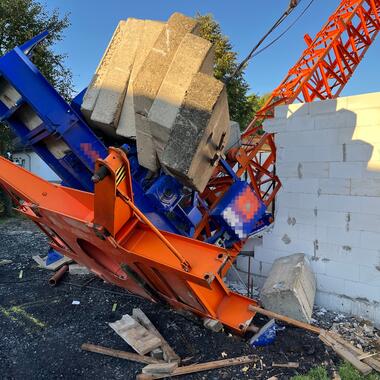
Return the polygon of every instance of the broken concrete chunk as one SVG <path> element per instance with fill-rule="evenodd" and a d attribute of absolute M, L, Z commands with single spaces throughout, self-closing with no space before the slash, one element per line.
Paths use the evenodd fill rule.
<path fill-rule="evenodd" d="M 183 102 L 186 92 L 190 85 L 194 74 L 201 72 L 213 76 L 214 58 L 214 51 L 210 42 L 202 38 L 191 33 L 185 35 L 179 46 L 167 73 L 161 85 L 155 100 L 149 112 L 148 118 L 151 122 L 151 130 L 159 159 L 169 138 L 170 132 L 174 124 L 176 117 Z"/>
<path fill-rule="evenodd" d="M 203 322 L 204 327 L 212 331 L 216 332 L 220 332 L 223 328 L 223 326 L 221 322 L 220 321 L 209 318 L 205 318 L 204 317 Z"/>
<path fill-rule="evenodd" d="M 119 320 L 113 323 L 109 323 L 110 327 L 133 348 L 137 352 L 141 355 L 144 355 L 149 352 L 161 346 L 161 340 L 156 336 L 150 332 L 131 317 L 130 315 L 126 314 Z"/>
<path fill-rule="evenodd" d="M 169 19 L 167 23 L 158 37 L 153 47 L 150 51 L 135 79 L 133 90 L 135 113 L 147 117 L 165 76 L 182 40 L 187 33 L 198 33 L 198 23 L 193 19 L 185 16 L 179 13 L 174 13 Z M 136 134 L 139 164 L 155 172 L 158 168 L 156 159 L 151 158 L 156 156 L 154 146 L 144 146 L 145 139 L 140 137 L 140 129 L 144 129 L 143 133 L 147 134 L 147 129 L 141 125 L 141 118 L 136 118 Z"/>
<path fill-rule="evenodd" d="M 79 264 L 71 264 L 69 267 L 69 273 L 73 275 L 86 275 L 90 273 L 90 272 L 87 267 L 83 266 Z"/>
<path fill-rule="evenodd" d="M 238 123 L 234 121 L 230 121 L 230 136 L 228 141 L 226 145 L 225 151 L 228 152 L 230 149 L 235 148 L 239 148 L 241 145 L 241 132 L 239 123 Z"/>
<path fill-rule="evenodd" d="M 140 40 L 144 31 L 144 20 L 130 19 L 127 20 L 125 29 L 121 36 L 120 40 L 111 60 L 107 73 L 104 75 L 94 109 L 91 115 L 91 122 L 102 129 L 105 132 L 112 135 L 116 134 L 115 130 L 118 123 L 134 62 L 137 50 L 140 44 Z"/>
<path fill-rule="evenodd" d="M 304 322 L 310 323 L 314 303 L 316 288 L 316 281 L 314 275 L 311 271 L 310 266 L 304 254 L 300 253 L 289 256 L 280 258 L 275 261 L 260 294 L 262 303 L 265 308 L 272 311 L 298 320 Z"/>
<path fill-rule="evenodd" d="M 164 168 L 186 185 L 202 193 L 207 184 L 224 150 L 229 137 L 230 123 L 226 88 L 222 82 L 212 77 L 202 73 L 197 73 L 193 78 L 182 105 L 176 119 L 162 157 L 162 163 Z"/>
<path fill-rule="evenodd" d="M 143 374 L 159 375 L 170 374 L 178 367 L 178 363 L 174 362 L 170 363 L 149 364 L 142 369 Z"/>
<path fill-rule="evenodd" d="M 136 52 L 135 59 L 127 91 L 117 129 L 117 134 L 124 137 L 131 138 L 136 138 L 136 126 L 134 104 L 134 92 L 133 88 L 136 77 L 147 57 L 149 53 L 163 29 L 165 24 L 161 22 L 149 20 L 144 20 L 144 31 L 140 41 L 140 45 Z"/>
<path fill-rule="evenodd" d="M 119 22 L 119 23 L 102 58 L 98 66 L 90 84 L 87 89 L 82 102 L 81 111 L 86 118 L 86 119 L 90 120 L 97 99 L 104 79 L 111 65 L 113 60 L 113 56 L 117 53 L 118 50 L 126 30 L 127 21 L 123 20 Z"/>

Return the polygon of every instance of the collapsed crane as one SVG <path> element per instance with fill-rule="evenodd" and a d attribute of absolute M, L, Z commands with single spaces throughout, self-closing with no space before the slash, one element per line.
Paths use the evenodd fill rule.
<path fill-rule="evenodd" d="M 79 94 L 69 106 L 39 72 L 29 59 L 35 45 L 47 37 L 45 32 L 0 58 L 0 120 L 7 122 L 26 145 L 31 146 L 63 180 L 63 186 L 51 184 L 4 159 L 0 159 L 0 183 L 10 193 L 19 211 L 36 223 L 49 238 L 54 249 L 88 267 L 103 279 L 156 302 L 166 302 L 177 308 L 183 308 L 201 316 L 216 319 L 237 333 L 245 333 L 255 313 L 248 309 L 256 301 L 228 290 L 223 279 L 237 256 L 246 238 L 271 223 L 273 219 L 268 209 L 281 185 L 275 173 L 276 150 L 274 136 L 269 134 L 259 135 L 262 121 L 273 116 L 274 106 L 300 101 L 332 98 L 338 96 L 380 30 L 380 0 L 344 0 L 315 39 L 305 37 L 308 47 L 296 65 L 258 113 L 243 135 L 243 145 L 239 148 L 233 148 L 217 161 L 218 166 L 203 193 L 184 191 L 184 187 L 166 172 L 150 179 L 146 170 L 139 165 L 135 145 L 124 145 L 118 148 L 108 147 L 99 139 L 84 120 L 80 110 L 84 93 Z M 244 223 L 233 223 L 223 215 L 226 209 L 232 210 Z M 261 162 L 257 154 L 265 147 L 271 149 L 266 160 Z M 57 153 L 56 144 L 64 144 L 64 155 Z"/>

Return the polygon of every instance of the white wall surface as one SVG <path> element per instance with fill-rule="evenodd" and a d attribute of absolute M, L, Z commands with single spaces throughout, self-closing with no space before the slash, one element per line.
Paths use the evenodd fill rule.
<path fill-rule="evenodd" d="M 30 151 L 26 152 L 21 152 L 12 154 L 13 161 L 17 163 L 24 168 L 28 170 L 46 180 L 52 182 L 61 182 L 61 180 L 39 156 L 35 152 Z"/>
<path fill-rule="evenodd" d="M 277 173 L 284 186 L 277 195 L 275 222 L 272 230 L 263 236 L 261 244 L 256 247 L 253 269 L 257 283 L 262 283 L 276 258 L 299 252 L 305 253 L 309 258 L 317 280 L 317 304 L 332 309 L 356 314 L 380 323 L 380 92 L 326 101 L 280 107 L 276 111 L 276 117 L 265 125 L 266 131 L 275 132 L 278 152 Z M 238 260 L 239 269 L 246 272 L 248 259 L 243 257 Z"/>

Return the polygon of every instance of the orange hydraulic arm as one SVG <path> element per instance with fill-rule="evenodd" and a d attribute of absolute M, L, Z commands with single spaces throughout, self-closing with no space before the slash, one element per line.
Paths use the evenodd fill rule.
<path fill-rule="evenodd" d="M 256 193 L 269 207 L 282 184 L 275 173 L 276 149 L 273 135 L 268 133 L 262 134 L 262 124 L 265 120 L 274 116 L 274 110 L 276 106 L 290 104 L 296 101 L 301 102 L 330 99 L 337 97 L 351 77 L 380 30 L 380 0 L 342 0 L 338 7 L 314 39 L 306 34 L 305 39 L 307 46 L 301 57 L 282 82 L 273 92 L 265 104 L 258 112 L 243 134 L 243 147 L 228 152 L 227 159 L 231 166 L 237 170 L 237 176 L 248 181 Z M 231 180 L 223 168 L 219 166 L 203 194 L 203 198 L 211 205 L 217 204 L 219 200 L 231 184 Z M 198 232 L 203 228 L 207 229 L 207 216 L 205 216 Z M 265 152 L 265 160 L 261 159 L 262 152 Z"/>
<path fill-rule="evenodd" d="M 186 309 L 200 316 L 218 320 L 237 333 L 244 333 L 251 321 L 255 313 L 249 310 L 249 305 L 258 305 L 255 301 L 229 290 L 222 280 L 238 252 L 159 230 L 146 218 L 134 203 L 128 159 L 122 150 L 110 148 L 108 157 L 104 160 L 97 160 L 94 181 L 96 182 L 94 194 L 54 185 L 17 166 L 4 158 L 0 158 L 0 183 L 10 194 L 18 205 L 18 210 L 37 224 L 51 239 L 53 248 L 88 268 L 106 281 L 114 284 L 153 301 L 167 302 L 176 308 Z"/>

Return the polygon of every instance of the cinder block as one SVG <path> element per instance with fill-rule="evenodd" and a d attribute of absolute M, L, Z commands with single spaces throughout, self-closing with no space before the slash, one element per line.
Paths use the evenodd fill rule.
<path fill-rule="evenodd" d="M 361 235 L 359 231 L 352 230 L 348 228 L 344 228 L 330 227 L 328 230 L 327 241 L 334 244 L 338 244 L 343 246 L 356 247 L 360 247 Z"/>
<path fill-rule="evenodd" d="M 360 244 L 356 246 L 368 249 L 380 249 L 380 234 L 375 232 L 367 231 L 361 231 L 360 236 Z M 380 250 L 379 252 L 379 259 L 380 257 Z"/>
<path fill-rule="evenodd" d="M 315 129 L 315 123 L 314 119 L 309 117 L 309 115 L 305 115 L 301 116 L 293 116 L 287 119 L 287 121 L 285 131 L 300 131 L 311 130 Z"/>
<path fill-rule="evenodd" d="M 348 279 L 354 281 L 359 281 L 359 265 L 352 265 L 351 263 L 343 262 L 336 262 L 332 260 L 326 262 L 326 275 L 331 277 L 333 278 Z"/>
<path fill-rule="evenodd" d="M 362 141 L 358 140 L 356 141 L 351 141 L 344 146 L 345 152 L 344 161 L 351 162 L 366 162 L 370 161 L 372 157 L 375 158 L 376 152 L 374 152 L 374 147 L 369 143 Z M 380 159 L 380 152 L 376 158 Z"/>
<path fill-rule="evenodd" d="M 351 182 L 351 195 L 357 196 L 361 196 L 380 197 L 380 179 L 352 179 Z"/>
<path fill-rule="evenodd" d="M 355 179 L 359 179 L 363 177 L 363 163 L 359 162 L 331 162 L 330 165 L 330 178 L 338 178 Z"/>
<path fill-rule="evenodd" d="M 147 57 L 149 53 L 163 29 L 165 24 L 161 22 L 149 20 L 144 20 L 144 30 L 140 40 L 140 45 L 136 52 L 135 58 L 127 91 L 117 129 L 117 134 L 129 138 L 136 138 L 136 127 L 134 101 L 134 92 L 133 88 L 136 77 Z"/>
<path fill-rule="evenodd" d="M 343 161 L 343 149 L 342 145 L 322 145 L 320 146 L 308 146 L 286 147 L 281 147 L 277 150 L 278 158 L 279 162 L 339 162 Z"/>
<path fill-rule="evenodd" d="M 170 133 L 185 97 L 186 92 L 190 85 L 194 74 L 201 72 L 211 76 L 213 75 L 214 61 L 214 51 L 210 42 L 189 32 L 182 40 L 172 61 L 160 87 L 156 97 L 149 112 L 148 118 L 151 123 L 151 131 L 159 159 L 160 158 L 169 138 Z"/>
<path fill-rule="evenodd" d="M 327 114 L 331 113 L 334 114 L 339 111 L 347 108 L 347 98 L 336 98 L 338 99 L 333 99 L 321 101 L 315 101 L 310 103 L 310 113 L 312 116 L 316 115 Z"/>
<path fill-rule="evenodd" d="M 166 169 L 188 186 L 202 192 L 207 184 L 214 169 L 214 164 L 218 162 L 220 155 L 224 150 L 229 137 L 229 126 L 230 122 L 226 89 L 223 83 L 208 75 L 198 72 L 193 78 L 175 121 L 162 157 L 162 163 Z"/>
<path fill-rule="evenodd" d="M 356 120 L 356 124 L 355 135 L 357 129 L 361 129 L 361 127 L 373 126 L 378 126 L 380 123 L 380 107 L 378 106 L 379 107 L 365 109 L 355 110 Z M 354 138 L 358 138 L 356 137 L 354 136 Z"/>
<path fill-rule="evenodd" d="M 318 179 L 319 183 L 318 192 L 319 194 L 342 195 L 350 195 L 351 189 L 351 181 L 350 179 L 340 178 L 329 178 L 327 179 Z"/>
<path fill-rule="evenodd" d="M 160 34 L 141 67 L 135 79 L 133 89 L 134 103 L 135 113 L 147 117 L 151 107 L 157 95 L 163 80 L 175 55 L 180 44 L 187 33 L 199 34 L 199 24 L 193 19 L 185 16 L 179 13 L 174 13 L 170 18 Z M 140 135 L 141 128 L 147 133 L 145 126 L 140 126 L 140 118 L 136 118 L 136 132 L 138 151 L 138 158 L 141 165 L 153 171 L 158 169 L 157 161 L 150 158 L 155 155 L 154 144 L 152 151 L 150 146 L 144 146 L 145 140 L 141 142 Z"/>
<path fill-rule="evenodd" d="M 306 322 L 310 322 L 313 308 L 316 289 L 316 283 L 315 278 L 306 259 L 304 254 L 295 254 L 290 256 L 284 257 L 276 260 L 260 294 L 261 300 L 264 307 L 269 310 Z"/>
<path fill-rule="evenodd" d="M 316 130 L 325 129 L 343 129 L 348 128 L 347 133 L 351 133 L 356 125 L 356 118 L 354 113 L 348 110 L 341 110 L 333 114 L 314 115 L 315 127 Z"/>
<path fill-rule="evenodd" d="M 380 95 L 379 91 L 374 93 L 369 93 L 346 97 L 347 101 L 347 109 L 354 110 L 366 109 L 371 108 L 378 108 L 380 103 Z"/>
<path fill-rule="evenodd" d="M 286 119 L 280 119 L 274 118 L 276 119 L 269 119 L 265 120 L 263 124 L 263 128 L 266 132 L 270 133 L 285 132 L 286 125 L 287 123 Z"/>
<path fill-rule="evenodd" d="M 346 291 L 345 284 L 345 280 L 341 278 L 332 277 L 327 275 L 320 274 L 316 274 L 316 282 L 318 291 L 320 291 L 341 295 L 346 294 L 345 291 Z"/>
<path fill-rule="evenodd" d="M 278 162 L 276 166 L 277 172 L 280 178 L 288 178 L 292 177 L 305 178 L 329 178 L 329 162 Z"/>
<path fill-rule="evenodd" d="M 334 211 L 318 210 L 317 211 L 315 217 L 316 223 L 319 225 L 323 226 L 334 227 L 345 228 L 347 224 L 347 213 Z"/>
<path fill-rule="evenodd" d="M 380 261 L 379 259 L 378 265 L 373 265 L 369 266 L 365 260 L 363 263 L 365 265 L 360 265 L 359 268 L 360 276 L 359 281 L 366 284 L 373 286 L 375 286 L 379 288 L 379 294 L 380 292 Z M 380 299 L 380 294 L 379 296 L 379 301 Z"/>
<path fill-rule="evenodd" d="M 286 192 L 301 193 L 317 193 L 319 188 L 319 180 L 317 179 L 310 179 L 288 178 L 290 179 L 286 179 L 282 180 L 282 183 L 283 187 Z"/>
<path fill-rule="evenodd" d="M 350 297 L 359 299 L 360 300 L 370 302 L 374 301 L 379 302 L 380 300 L 380 286 L 373 286 L 366 283 L 358 282 L 347 280 L 345 280 L 345 287 L 344 294 Z"/>
<path fill-rule="evenodd" d="M 81 107 L 81 111 L 86 118 L 86 119 L 90 120 L 97 99 L 104 79 L 109 69 L 113 59 L 113 56 L 116 54 L 120 47 L 121 41 L 123 40 L 127 27 L 127 21 L 121 20 L 118 25 L 100 62 L 97 68 L 90 84 L 84 96 L 83 101 Z"/>
<path fill-rule="evenodd" d="M 120 116 L 132 69 L 135 58 L 136 52 L 140 44 L 140 41 L 144 31 L 144 20 L 128 19 L 127 21 L 126 28 L 118 46 L 117 50 L 113 55 L 108 71 L 103 78 L 101 88 L 96 101 L 94 110 L 91 115 L 91 122 L 108 134 L 115 135 Z"/>
<path fill-rule="evenodd" d="M 369 231 L 373 232 L 380 233 L 380 210 L 378 210 L 377 214 L 369 214 L 367 211 L 369 210 L 363 210 L 363 212 L 356 212 L 350 214 L 350 226 L 355 230 L 365 231 Z"/>

